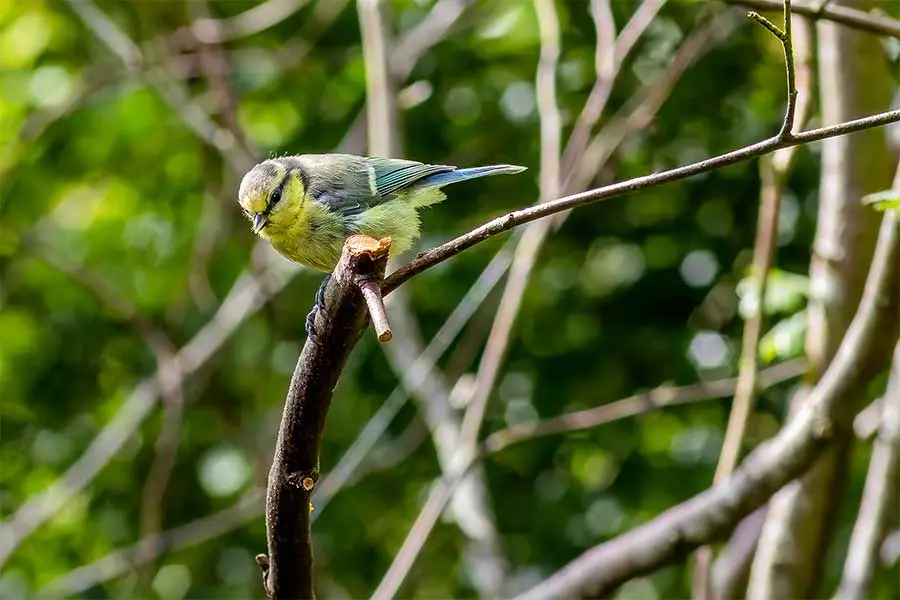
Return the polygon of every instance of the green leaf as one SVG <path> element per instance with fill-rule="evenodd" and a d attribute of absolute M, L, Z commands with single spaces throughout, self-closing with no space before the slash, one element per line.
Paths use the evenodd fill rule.
<path fill-rule="evenodd" d="M 777 323 L 761 338 L 759 346 L 760 357 L 767 363 L 771 363 L 777 360 L 787 360 L 803 355 L 805 334 L 807 326 L 807 314 L 804 310 L 782 320 Z"/>
<path fill-rule="evenodd" d="M 768 275 L 765 297 L 764 313 L 768 315 L 777 314 L 789 314 L 801 309 L 809 293 L 809 278 L 805 275 L 797 274 L 777 269 L 771 269 Z M 754 313 L 759 301 L 759 294 L 752 273 L 738 283 L 736 291 L 740 298 L 739 307 L 739 312 L 742 318 L 747 319 Z"/>
<path fill-rule="evenodd" d="M 872 206 L 876 210 L 880 211 L 900 209 L 900 190 L 885 190 L 864 196 L 861 200 L 863 204 Z"/>

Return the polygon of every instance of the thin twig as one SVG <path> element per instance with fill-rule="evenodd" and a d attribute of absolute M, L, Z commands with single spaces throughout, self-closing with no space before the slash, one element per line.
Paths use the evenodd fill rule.
<path fill-rule="evenodd" d="M 583 159 L 583 155 L 590 138 L 591 132 L 605 110 L 613 84 L 622 64 L 667 0 L 647 0 L 640 5 L 617 37 L 615 31 L 609 0 L 591 0 L 591 14 L 595 24 L 596 45 L 595 58 L 596 79 L 566 145 L 562 159 L 563 173 L 573 173 L 576 169 L 576 164 Z"/>
<path fill-rule="evenodd" d="M 36 597 L 41 599 L 70 598 L 91 589 L 97 585 L 126 573 L 149 558 L 155 559 L 166 552 L 183 550 L 217 538 L 262 515 L 261 507 L 264 501 L 264 490 L 256 489 L 248 493 L 232 506 L 194 521 L 144 539 L 133 545 L 116 551 L 86 565 L 81 566 L 58 578 L 38 590 Z"/>
<path fill-rule="evenodd" d="M 822 0 L 793 0 L 792 12 L 816 19 L 829 20 L 849 27 L 880 35 L 900 38 L 900 22 L 884 14 L 857 9 L 847 5 L 835 4 L 823 5 Z M 783 0 L 724 0 L 728 3 L 758 10 L 783 10 Z"/>
<path fill-rule="evenodd" d="M 368 280 L 359 283 L 359 288 L 367 305 L 377 337 L 380 342 L 387 342 L 391 340 L 393 335 L 388 320 L 380 287 L 376 281 Z"/>
<path fill-rule="evenodd" d="M 628 136 L 649 126 L 660 108 L 684 73 L 718 42 L 727 38 L 736 21 L 729 13 L 722 12 L 715 15 L 693 29 L 680 45 L 657 78 L 650 83 L 639 88 L 580 153 L 572 162 L 571 167 L 565 174 L 563 192 L 572 193 L 586 189 L 595 179 L 596 175 Z"/>
<path fill-rule="evenodd" d="M 862 600 L 871 597 L 871 586 L 878 562 L 880 546 L 888 531 L 888 525 L 900 497 L 900 406 L 900 341 L 894 351 L 891 373 L 883 401 L 884 405 L 879 433 L 874 445 L 862 498 L 850 541 L 841 581 L 835 598 L 842 600 Z"/>
<path fill-rule="evenodd" d="M 511 426 L 489 435 L 482 444 L 485 453 L 492 454 L 503 450 L 513 445 L 539 437 L 562 434 L 586 429 L 671 406 L 676 406 L 731 396 L 735 391 L 739 379 L 731 378 L 675 387 L 663 385 L 648 391 L 593 408 L 569 413 L 535 422 Z M 799 376 L 804 372 L 803 360 L 795 360 L 770 367 L 760 372 L 760 386 L 767 388 Z"/>
<path fill-rule="evenodd" d="M 860 382 L 866 363 L 877 346 L 883 324 L 894 316 L 891 299 L 898 281 L 900 260 L 900 228 L 894 215 L 886 214 L 883 220 L 876 253 L 857 313 L 834 359 L 798 414 L 777 436 L 751 453 L 728 480 L 665 512 L 653 520 L 611 541 L 592 548 L 545 581 L 520 596 L 518 600 L 607 596 L 628 580 L 683 558 L 685 552 L 714 541 L 729 533 L 740 519 L 762 505 L 782 486 L 806 470 L 849 427 L 849 423 L 835 418 L 842 409 L 839 405 L 847 391 Z"/>
<path fill-rule="evenodd" d="M 900 109 L 844 122 L 836 125 L 801 132 L 785 140 L 773 137 L 733 151 L 673 169 L 639 177 L 561 198 L 515 211 L 494 219 L 442 245 L 418 255 L 413 261 L 397 270 L 384 280 L 383 290 L 386 294 L 416 275 L 436 265 L 485 240 L 523 224 L 567 210 L 684 179 L 768 154 L 781 148 L 802 145 L 886 125 L 900 121 Z"/>

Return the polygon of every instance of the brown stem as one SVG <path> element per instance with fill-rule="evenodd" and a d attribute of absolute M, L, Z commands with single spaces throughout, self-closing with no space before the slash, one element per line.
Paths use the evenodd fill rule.
<path fill-rule="evenodd" d="M 390 240 L 375 240 L 366 236 L 354 235 L 345 242 L 342 256 L 325 290 L 324 310 L 318 311 L 314 323 L 317 334 L 314 342 L 307 340 L 299 357 L 286 399 L 267 488 L 266 513 L 268 556 L 260 555 L 259 562 L 263 568 L 265 589 L 270 598 L 314 598 L 312 566 L 313 560 L 310 532 L 310 499 L 319 479 L 319 451 L 326 418 L 337 382 L 352 349 L 361 336 L 367 321 L 366 304 L 358 281 L 382 278 L 388 257 Z"/>
<path fill-rule="evenodd" d="M 870 597 L 872 580 L 877 566 L 880 546 L 888 530 L 889 521 L 900 497 L 900 424 L 900 341 L 895 347 L 891 372 L 883 403 L 882 418 L 878 437 L 875 442 L 860 507 L 849 545 L 840 586 L 834 598 L 842 600 L 861 600 Z"/>
<path fill-rule="evenodd" d="M 408 264 L 400 268 L 385 279 L 382 286 L 383 292 L 387 294 L 416 275 L 492 237 L 523 224 L 577 207 L 582 206 L 645 189 L 689 178 L 696 175 L 762 156 L 783 148 L 800 145 L 874 128 L 900 121 L 900 109 L 843 122 L 837 125 L 810 130 L 796 134 L 789 139 L 772 138 L 720 155 L 673 169 L 631 179 L 546 202 L 512 212 L 494 219 L 431 250 L 421 253 Z"/>

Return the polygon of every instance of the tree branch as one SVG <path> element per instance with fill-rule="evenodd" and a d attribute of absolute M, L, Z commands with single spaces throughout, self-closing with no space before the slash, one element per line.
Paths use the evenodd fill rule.
<path fill-rule="evenodd" d="M 568 196 L 515 211 L 494 219 L 444 244 L 420 254 L 408 264 L 398 269 L 384 280 L 382 288 L 385 295 L 418 274 L 490 238 L 520 225 L 567 210 L 619 196 L 677 181 L 771 153 L 781 148 L 801 145 L 882 126 L 900 121 L 900 110 L 892 110 L 830 126 L 801 132 L 788 139 L 771 138 L 718 156 L 673 169 L 635 178 Z"/>
<path fill-rule="evenodd" d="M 615 539 L 589 550 L 545 581 L 517 599 L 524 600 L 608 595 L 627 580 L 677 560 L 696 547 L 719 539 L 730 532 L 739 520 L 766 502 L 771 495 L 789 481 L 805 471 L 849 423 L 835 419 L 840 399 L 859 381 L 883 325 L 892 316 L 891 297 L 898 282 L 898 266 L 900 262 L 900 234 L 895 216 L 887 213 L 883 220 L 876 254 L 859 308 L 835 358 L 799 413 L 777 436 L 751 453 L 729 480 L 665 512 L 654 520 Z"/>
<path fill-rule="evenodd" d="M 871 585 L 878 561 L 880 547 L 888 531 L 889 521 L 900 497 L 900 420 L 900 341 L 895 347 L 890 377 L 884 397 L 881 424 L 878 437 L 875 442 L 858 515 L 850 541 L 841 581 L 835 598 L 842 600 L 863 600 L 870 597 Z"/>
<path fill-rule="evenodd" d="M 738 381 L 737 377 L 682 386 L 661 385 L 651 390 L 592 408 L 564 414 L 539 421 L 511 426 L 492 433 L 483 442 L 482 447 L 485 454 L 492 454 L 503 450 L 513 445 L 540 437 L 582 430 L 667 407 L 726 397 L 734 394 Z M 760 385 L 765 389 L 801 375 L 804 370 L 803 360 L 795 360 L 773 366 L 760 372 Z"/>
<path fill-rule="evenodd" d="M 397 386 L 366 425 L 336 465 L 318 485 L 314 497 L 316 509 L 311 517 L 313 522 L 322 515 L 330 500 L 351 481 L 352 477 L 406 400 L 403 386 L 414 386 L 417 382 L 430 376 L 436 360 L 449 346 L 509 267 L 509 247 L 499 253 L 451 314 L 424 351 L 403 374 L 405 381 Z M 158 557 L 163 553 L 193 546 L 233 530 L 263 515 L 264 495 L 260 490 L 249 493 L 234 506 L 141 540 L 133 546 L 116 551 L 87 565 L 77 568 L 53 581 L 39 592 L 39 596 L 69 596 L 77 594 Z"/>
<path fill-rule="evenodd" d="M 286 400 L 267 487 L 266 510 L 268 556 L 261 555 L 257 558 L 263 568 L 265 591 L 272 598 L 314 598 L 312 546 L 310 535 L 310 498 L 319 479 L 319 451 L 327 414 L 338 379 L 353 347 L 361 336 L 367 323 L 366 303 L 361 288 L 365 283 L 382 278 L 388 257 L 390 239 L 378 241 L 363 235 L 353 235 L 345 242 L 342 256 L 325 290 L 324 310 L 316 312 L 316 342 L 307 340 L 296 365 Z"/>
<path fill-rule="evenodd" d="M 827 4 L 819 0 L 794 0 L 793 12 L 815 19 L 829 20 L 846 26 L 879 35 L 900 38 L 900 22 L 885 15 L 853 8 L 836 4 Z M 781 10 L 783 6 L 782 0 L 724 0 L 728 3 L 758 10 Z"/>

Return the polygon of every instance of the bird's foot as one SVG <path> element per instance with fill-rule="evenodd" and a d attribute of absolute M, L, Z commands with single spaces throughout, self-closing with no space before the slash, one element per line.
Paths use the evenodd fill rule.
<path fill-rule="evenodd" d="M 315 301 L 314 305 L 306 317 L 306 331 L 311 342 L 316 342 L 317 333 L 315 329 L 315 317 L 320 310 L 324 311 L 325 292 L 327 285 L 331 278 L 330 272 L 323 280 L 315 295 Z"/>

